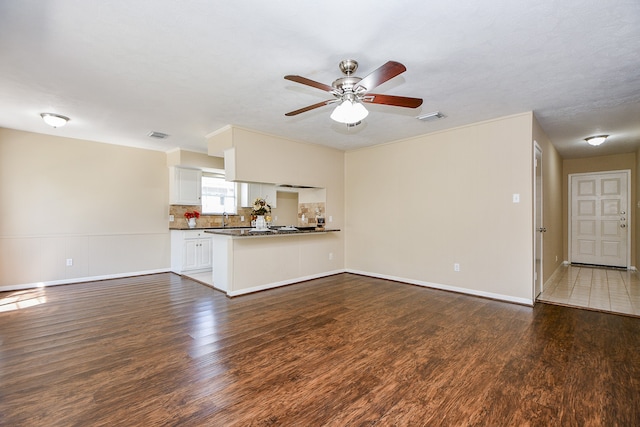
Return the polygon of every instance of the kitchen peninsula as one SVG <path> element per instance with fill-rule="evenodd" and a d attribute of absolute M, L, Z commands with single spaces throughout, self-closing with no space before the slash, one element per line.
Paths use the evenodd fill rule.
<path fill-rule="evenodd" d="M 324 229 L 306 228 L 290 230 L 269 229 L 265 231 L 260 231 L 245 228 L 241 229 L 209 229 L 204 232 L 213 235 L 213 286 L 225 292 L 230 297 L 272 288 L 337 273 L 342 270 L 327 271 L 327 263 L 332 263 L 334 255 L 332 251 L 338 237 L 338 229 Z"/>

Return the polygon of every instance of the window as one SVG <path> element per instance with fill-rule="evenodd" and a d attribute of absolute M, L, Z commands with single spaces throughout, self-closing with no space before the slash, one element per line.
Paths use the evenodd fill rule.
<path fill-rule="evenodd" d="M 202 214 L 237 214 L 236 193 L 236 183 L 226 181 L 223 175 L 204 172 L 202 178 Z"/>

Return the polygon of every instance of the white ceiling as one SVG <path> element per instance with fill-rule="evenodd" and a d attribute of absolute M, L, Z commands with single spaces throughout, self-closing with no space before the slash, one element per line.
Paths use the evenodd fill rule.
<path fill-rule="evenodd" d="M 210 0 L 0 0 L 0 127 L 162 150 L 178 147 L 206 153 L 205 135 L 229 124 L 346 150 L 390 141 L 531 110 L 563 157 L 580 157 L 635 151 L 640 144 L 640 0 L 505 0 L 436 2 L 412 1 L 375 2 L 362 0 L 297 1 L 275 0 L 216 1 Z M 425 99 L 418 110 L 367 104 L 370 114 L 361 125 L 349 130 L 328 118 L 334 106 L 326 106 L 291 118 L 284 113 L 331 98 L 326 92 L 282 79 L 287 74 L 296 74 L 327 84 L 341 76 L 337 63 L 350 57 L 361 64 L 356 75 L 363 77 L 390 59 L 403 63 L 408 71 L 376 88 L 374 92 Z M 51 129 L 38 116 L 45 111 L 69 116 L 72 120 L 65 128 Z M 601 132 L 612 135 L 606 144 L 596 149 L 580 140 Z M 448 117 L 435 123 L 416 120 L 416 115 L 438 110 Z M 167 140 L 157 141 L 146 136 L 151 130 L 171 134 Z"/>

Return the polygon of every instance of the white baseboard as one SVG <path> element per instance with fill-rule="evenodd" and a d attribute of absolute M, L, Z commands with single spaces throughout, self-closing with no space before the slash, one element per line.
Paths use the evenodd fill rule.
<path fill-rule="evenodd" d="M 361 271 L 357 270 L 347 269 L 346 272 L 356 274 L 384 279 L 416 285 L 436 289 L 476 296 L 518 304 L 522 305 L 533 306 L 533 300 L 528 298 L 522 298 L 482 291 L 429 282 L 399 277 Z"/>
<path fill-rule="evenodd" d="M 266 290 L 310 280 L 333 275 L 346 272 L 343 268 L 339 270 L 337 270 L 306 276 L 300 277 L 283 281 L 275 282 L 270 283 L 249 288 L 226 292 L 228 296 L 233 297 L 237 296 L 256 292 Z"/>
<path fill-rule="evenodd" d="M 71 284 L 85 282 L 98 281 L 145 275 L 170 272 L 170 268 L 161 269 L 142 271 L 96 276 L 91 276 L 78 278 L 49 281 L 12 285 L 4 286 L 0 287 L 0 291 L 11 291 L 44 287 Z"/>

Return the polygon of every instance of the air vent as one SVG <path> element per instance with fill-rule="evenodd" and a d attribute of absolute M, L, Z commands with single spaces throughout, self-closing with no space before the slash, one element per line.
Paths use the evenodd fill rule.
<path fill-rule="evenodd" d="M 442 113 L 438 111 L 437 111 L 425 114 L 415 117 L 419 120 L 424 121 L 433 121 L 445 118 L 447 116 Z"/>
<path fill-rule="evenodd" d="M 169 135 L 161 132 L 151 131 L 148 135 L 149 137 L 157 139 L 165 139 L 169 137 Z"/>

